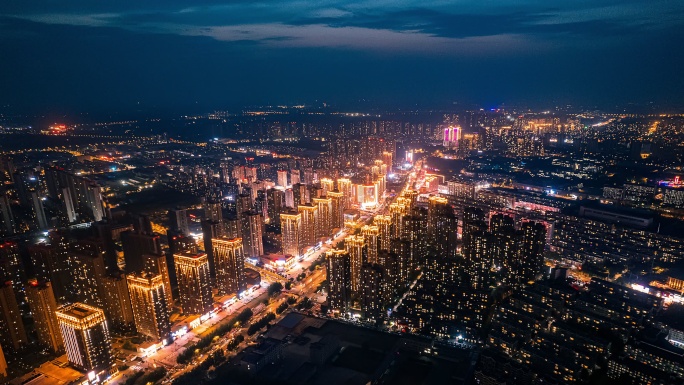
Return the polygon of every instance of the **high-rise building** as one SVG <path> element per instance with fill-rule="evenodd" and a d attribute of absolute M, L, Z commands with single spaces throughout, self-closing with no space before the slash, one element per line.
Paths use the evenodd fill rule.
<path fill-rule="evenodd" d="M 0 234 L 5 235 L 13 235 L 16 231 L 16 226 L 9 199 L 6 193 L 0 193 Z"/>
<path fill-rule="evenodd" d="M 158 341 L 168 338 L 170 331 L 169 311 L 167 303 L 165 284 L 160 274 L 146 272 L 139 274 L 136 273 L 127 275 L 127 281 L 135 322 L 137 332 Z"/>
<path fill-rule="evenodd" d="M 383 267 L 384 290 L 386 298 L 390 299 L 392 295 L 400 289 L 401 283 L 401 275 L 399 269 L 399 257 L 396 253 L 392 253 L 385 249 L 379 251 L 378 258 L 378 264 Z"/>
<path fill-rule="evenodd" d="M 211 292 L 209 265 L 207 254 L 203 253 L 195 253 L 183 252 L 174 255 L 174 261 L 179 288 L 181 306 L 184 314 L 204 314 L 210 311 L 213 303 Z"/>
<path fill-rule="evenodd" d="M 321 178 L 320 181 L 321 186 L 323 195 L 328 195 L 328 192 L 330 192 L 334 191 L 334 182 L 332 179 L 328 178 Z"/>
<path fill-rule="evenodd" d="M 23 303 L 25 299 L 23 283 L 26 279 L 24 267 L 19 252 L 19 247 L 17 243 L 12 241 L 4 241 L 0 240 L 0 282 L 12 281 L 13 283 L 16 299 L 19 304 Z"/>
<path fill-rule="evenodd" d="M 162 254 L 162 251 L 159 236 L 151 234 L 130 232 L 121 233 L 121 238 L 125 262 L 127 272 L 139 272 L 144 270 L 144 255 L 155 254 Z"/>
<path fill-rule="evenodd" d="M 27 335 L 26 334 L 19 309 L 13 289 L 13 284 L 10 280 L 0 284 L 0 345 L 9 349 L 19 349 L 28 343 Z"/>
<path fill-rule="evenodd" d="M 379 228 L 376 226 L 372 226 L 366 225 L 361 228 L 361 235 L 363 236 L 365 244 L 367 245 L 367 262 L 373 264 L 377 264 L 378 262 Z"/>
<path fill-rule="evenodd" d="M 101 187 L 94 182 L 84 177 L 75 175 L 70 172 L 58 167 L 50 167 L 45 172 L 48 191 L 48 196 L 53 200 L 57 202 L 63 202 L 67 210 L 67 216 L 70 222 L 74 221 L 77 213 L 81 217 L 85 217 L 97 222 L 105 218 L 106 210 L 105 203 L 102 197 Z"/>
<path fill-rule="evenodd" d="M 352 293 L 359 293 L 360 287 L 360 277 L 362 264 L 366 261 L 367 255 L 367 251 L 365 241 L 363 236 L 350 235 L 350 236 L 345 237 L 344 241 L 345 245 L 345 249 L 350 256 L 350 270 L 351 278 L 350 280 Z"/>
<path fill-rule="evenodd" d="M 36 332 L 40 343 L 55 353 L 63 351 L 64 346 L 62 341 L 56 316 L 57 304 L 50 282 L 39 282 L 36 278 L 29 281 L 26 290 L 27 298 L 31 312 L 33 316 Z"/>
<path fill-rule="evenodd" d="M 278 186 L 286 188 L 288 185 L 287 174 L 287 170 L 278 170 L 277 173 L 277 178 Z"/>
<path fill-rule="evenodd" d="M 112 327 L 121 331 L 128 332 L 134 330 L 135 324 L 135 320 L 131 303 L 126 277 L 123 272 L 116 272 L 105 276 L 102 280 L 102 286 L 106 294 L 104 297 L 104 306 L 103 310 Z"/>
<path fill-rule="evenodd" d="M 492 245 L 493 239 L 489 233 L 485 231 L 477 230 L 468 233 L 467 241 L 463 244 L 463 252 L 465 259 L 466 268 L 472 289 L 480 290 L 489 288 L 491 277 L 491 270 L 494 262 Z"/>
<path fill-rule="evenodd" d="M 185 235 L 189 235 L 189 228 L 187 210 L 183 209 L 175 209 L 173 210 L 169 210 L 168 214 L 169 220 L 169 229 L 178 233 Z"/>
<path fill-rule="evenodd" d="M 252 197 L 249 193 L 244 193 L 238 195 L 236 203 L 236 211 L 238 219 L 242 218 L 242 216 L 245 212 L 252 211 L 253 207 Z"/>
<path fill-rule="evenodd" d="M 284 211 L 285 205 L 285 193 L 281 190 L 274 188 L 267 190 L 268 214 L 270 224 L 280 225 L 280 214 Z"/>
<path fill-rule="evenodd" d="M 214 259 L 212 253 L 211 239 L 221 237 L 225 235 L 225 228 L 224 223 L 215 221 L 207 220 L 202 221 L 203 242 L 204 250 L 208 255 L 211 278 L 215 278 L 215 272 Z M 236 218 L 235 220 L 239 228 L 239 222 Z"/>
<path fill-rule="evenodd" d="M 301 180 L 300 175 L 300 170 L 291 170 L 290 176 L 291 180 L 291 184 L 294 185 L 300 183 Z"/>
<path fill-rule="evenodd" d="M 310 202 L 310 192 L 306 185 L 301 183 L 297 184 L 293 184 L 292 187 L 293 197 L 294 203 L 294 207 L 297 207 L 301 205 L 305 205 Z"/>
<path fill-rule="evenodd" d="M 456 253 L 457 231 L 458 221 L 453 209 L 446 198 L 432 196 L 428 200 L 427 223 L 427 245 L 438 255 L 444 257 L 455 257 Z"/>
<path fill-rule="evenodd" d="M 360 278 L 360 284 L 359 297 L 361 308 L 365 318 L 377 320 L 383 315 L 384 309 L 383 305 L 384 299 L 384 276 L 383 269 L 379 264 L 365 263 L 361 265 Z"/>
<path fill-rule="evenodd" d="M 244 253 L 246 257 L 252 257 L 257 258 L 264 254 L 263 241 L 263 216 L 258 212 L 251 210 L 243 213 L 241 218 L 242 238 L 244 246 Z"/>
<path fill-rule="evenodd" d="M 32 207 L 35 218 L 36 224 L 38 229 L 43 230 L 47 229 L 49 227 L 45 213 L 42 200 L 38 193 L 34 191 L 35 192 L 31 192 L 31 199 Z"/>
<path fill-rule="evenodd" d="M 353 196 L 352 189 L 353 191 L 353 186 L 351 180 L 344 178 L 338 178 L 337 181 L 337 187 L 339 191 L 343 194 L 344 198 L 344 209 L 350 209 Z"/>
<path fill-rule="evenodd" d="M 546 241 L 546 228 L 542 223 L 529 221 L 522 224 L 521 229 L 521 239 L 519 251 L 519 259 L 521 264 L 521 268 L 518 274 L 521 282 L 533 281 L 541 271 L 544 260 L 544 252 Z"/>
<path fill-rule="evenodd" d="M 223 221 L 222 206 L 221 202 L 215 201 L 210 199 L 205 202 L 203 206 L 204 206 L 205 220 L 219 222 Z"/>
<path fill-rule="evenodd" d="M 104 312 L 100 309 L 86 304 L 76 303 L 59 308 L 56 313 L 68 360 L 75 367 L 88 372 L 93 371 L 95 376 L 103 372 L 108 373 L 114 363 L 114 357 L 112 353 L 111 338 Z"/>
<path fill-rule="evenodd" d="M 144 271 L 156 275 L 160 275 L 165 288 L 165 298 L 167 302 L 167 306 L 171 309 L 174 303 L 170 274 L 166 255 L 161 254 L 159 255 L 144 255 Z"/>
<path fill-rule="evenodd" d="M 391 217 L 388 215 L 375 215 L 373 224 L 378 228 L 379 236 L 379 249 L 390 251 L 391 231 Z"/>
<path fill-rule="evenodd" d="M 327 194 L 328 197 L 331 201 L 331 212 L 330 216 L 331 226 L 332 229 L 344 229 L 344 196 L 342 192 L 336 191 L 328 191 Z"/>
<path fill-rule="evenodd" d="M 70 255 L 73 291 L 72 295 L 78 302 L 82 302 L 99 308 L 103 308 L 104 291 L 101 285 L 102 279 L 106 273 L 106 269 L 103 250 L 91 249 L 84 247 L 76 251 L 71 251 Z"/>
<path fill-rule="evenodd" d="M 391 239 L 401 238 L 403 235 L 403 219 L 408 213 L 408 208 L 404 204 L 396 203 L 391 203 L 389 209 L 391 221 Z"/>
<path fill-rule="evenodd" d="M 39 281 L 49 281 L 56 300 L 60 304 L 65 304 L 69 296 L 69 291 L 71 287 L 71 269 L 70 260 L 68 257 L 66 241 L 60 235 L 50 233 L 50 243 L 41 243 L 28 246 L 28 252 L 34 269 L 34 273 Z"/>
<path fill-rule="evenodd" d="M 232 293 L 239 294 L 246 289 L 246 283 L 244 270 L 245 258 L 242 239 L 238 238 L 217 238 L 212 240 L 212 246 L 216 269 L 216 284 L 221 294 L 230 294 Z"/>
<path fill-rule="evenodd" d="M 317 233 L 318 217 L 318 207 L 311 205 L 298 205 L 298 211 L 301 216 L 301 234 L 300 243 L 301 241 L 300 249 L 303 249 L 309 246 L 312 246 L 318 243 Z"/>
<path fill-rule="evenodd" d="M 291 255 L 295 257 L 299 257 L 301 253 L 300 251 L 301 239 L 301 224 L 302 218 L 301 214 L 290 209 L 289 211 L 281 213 L 281 222 L 282 244 L 283 253 L 287 255 Z"/>
<path fill-rule="evenodd" d="M 346 250 L 334 249 L 326 252 L 326 259 L 327 263 L 326 267 L 327 279 L 330 284 L 327 300 L 329 306 L 332 311 L 342 313 L 346 312 L 351 298 L 351 262 L 349 253 Z"/>
<path fill-rule="evenodd" d="M 323 197 L 321 198 L 313 198 L 312 203 L 317 209 L 318 216 L 318 220 L 316 223 L 316 235 L 318 239 L 322 238 L 326 238 L 331 236 L 332 226 L 331 224 L 332 220 L 332 198 Z"/>

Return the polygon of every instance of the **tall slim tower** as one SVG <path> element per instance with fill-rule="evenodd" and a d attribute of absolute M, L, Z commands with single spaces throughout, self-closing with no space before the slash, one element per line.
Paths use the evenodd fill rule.
<path fill-rule="evenodd" d="M 457 229 L 458 221 L 451 206 L 446 198 L 438 197 L 433 196 L 429 198 L 428 204 L 427 221 L 427 244 L 431 246 L 440 257 L 454 257 L 456 253 Z"/>
<path fill-rule="evenodd" d="M 343 194 L 344 200 L 344 209 L 348 209 L 351 208 L 352 194 L 352 188 L 353 188 L 351 180 L 346 178 L 338 178 L 337 181 L 338 190 Z"/>
<path fill-rule="evenodd" d="M 277 178 L 278 186 L 282 187 L 286 187 L 288 186 L 287 179 L 287 170 L 278 170 L 277 173 Z"/>
<path fill-rule="evenodd" d="M 210 311 L 213 303 L 211 292 L 209 266 L 207 254 L 203 253 L 197 253 L 183 252 L 174 255 L 174 259 L 180 294 L 181 306 L 184 314 L 204 314 Z"/>
<path fill-rule="evenodd" d="M 221 294 L 229 294 L 233 293 L 238 294 L 246 289 L 246 283 L 244 269 L 245 259 L 242 239 L 238 238 L 229 239 L 229 238 L 212 239 L 212 246 L 216 269 L 216 283 Z"/>
<path fill-rule="evenodd" d="M 327 251 L 326 256 L 327 265 L 326 266 L 327 279 L 330 284 L 329 292 L 327 297 L 330 308 L 336 312 L 344 313 L 349 306 L 349 302 L 351 297 L 351 265 L 350 256 L 347 251 L 338 249 Z"/>
<path fill-rule="evenodd" d="M 378 252 L 379 230 L 377 226 L 372 226 L 366 225 L 361 228 L 361 233 L 367 246 L 367 262 L 374 264 L 378 264 Z"/>
<path fill-rule="evenodd" d="M 327 195 L 328 192 L 332 192 L 334 189 L 334 182 L 332 179 L 328 178 L 321 178 L 320 181 L 321 186 L 323 195 Z"/>
<path fill-rule="evenodd" d="M 263 243 L 263 233 L 262 235 L 263 222 L 262 215 L 254 210 L 243 212 L 241 218 L 242 238 L 244 242 L 244 254 L 248 257 L 258 257 L 264 254 Z"/>
<path fill-rule="evenodd" d="M 344 228 L 344 196 L 342 192 L 336 191 L 327 191 L 328 197 L 331 201 L 331 213 L 330 218 L 331 224 L 331 228 L 336 228 L 340 229 Z"/>
<path fill-rule="evenodd" d="M 379 249 L 390 251 L 391 231 L 391 217 L 387 215 L 376 215 L 374 218 L 374 226 L 378 226 L 379 236 Z"/>
<path fill-rule="evenodd" d="M 524 223 L 521 227 L 521 242 L 519 252 L 519 260 L 521 264 L 519 272 L 521 282 L 533 281 L 540 272 L 542 268 L 544 260 L 543 254 L 546 242 L 546 228 L 542 223 L 529 221 Z"/>
<path fill-rule="evenodd" d="M 325 237 L 330 237 L 332 228 L 331 221 L 332 223 L 332 198 L 323 197 L 321 198 L 312 198 L 312 204 L 317 208 L 318 216 L 318 220 L 316 224 L 317 236 L 318 239 Z"/>
<path fill-rule="evenodd" d="M 13 285 L 10 280 L 0 284 L 0 345 L 8 349 L 18 349 L 27 344 L 28 340 L 21 317 L 19 309 L 13 289 Z"/>
<path fill-rule="evenodd" d="M 271 224 L 280 225 L 280 215 L 283 211 L 285 206 L 285 193 L 281 190 L 272 188 L 272 189 L 267 190 L 268 214 L 269 220 Z"/>
<path fill-rule="evenodd" d="M 146 273 L 135 273 L 127 275 L 127 282 L 137 331 L 157 341 L 162 340 L 167 338 L 170 332 L 169 310 L 167 305 L 166 290 L 164 281 L 160 274 Z"/>
<path fill-rule="evenodd" d="M 352 293 L 358 293 L 360 289 L 360 281 L 361 267 L 366 258 L 366 247 L 363 236 L 350 235 L 345 238 L 345 250 L 350 256 L 350 268 L 351 278 L 350 280 Z"/>
<path fill-rule="evenodd" d="M 317 242 L 317 233 L 316 229 L 318 221 L 318 210 L 316 206 L 308 205 L 301 205 L 297 207 L 301 217 L 301 237 L 300 241 L 301 243 L 300 248 L 303 249 L 308 246 L 314 246 Z"/>
<path fill-rule="evenodd" d="M 361 309 L 364 313 L 365 318 L 370 319 L 377 319 L 382 316 L 383 312 L 384 288 L 383 268 L 379 264 L 365 263 L 361 266 L 360 279 L 360 285 L 359 296 L 361 305 Z"/>
<path fill-rule="evenodd" d="M 50 348 L 55 353 L 63 351 L 64 347 L 59 328 L 56 316 L 57 305 L 50 282 L 40 282 L 35 279 L 31 279 L 28 284 L 26 291 L 27 299 L 32 313 L 39 342 L 43 345 Z"/>
<path fill-rule="evenodd" d="M 110 370 L 115 361 L 112 352 L 110 333 L 104 313 L 101 309 L 81 303 L 75 303 L 63 307 L 57 310 L 56 314 L 67 355 L 68 361 L 77 368 L 86 371 L 93 371 L 97 374 Z"/>
<path fill-rule="evenodd" d="M 144 271 L 156 275 L 160 275 L 165 287 L 165 299 L 170 310 L 174 303 L 174 302 L 168 265 L 166 256 L 162 254 L 158 255 L 143 255 L 144 263 Z"/>
<path fill-rule="evenodd" d="M 283 253 L 289 255 L 296 257 L 300 257 L 301 231 L 301 223 L 302 219 L 301 214 L 291 210 L 280 214 L 281 221 L 282 243 Z"/>
<path fill-rule="evenodd" d="M 408 208 L 403 204 L 395 202 L 390 205 L 389 209 L 391 221 L 391 239 L 401 238 L 403 234 L 403 219 L 408 213 Z"/>

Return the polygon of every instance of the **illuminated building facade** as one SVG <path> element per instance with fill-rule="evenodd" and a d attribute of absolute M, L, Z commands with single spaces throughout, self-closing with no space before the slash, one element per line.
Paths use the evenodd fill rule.
<path fill-rule="evenodd" d="M 298 205 L 298 211 L 301 216 L 301 229 L 300 248 L 303 249 L 308 246 L 314 246 L 317 242 L 317 237 L 318 233 L 317 228 L 319 221 L 318 217 L 319 215 L 317 206 L 309 205 Z"/>
<path fill-rule="evenodd" d="M 127 281 L 135 322 L 137 332 L 151 338 L 156 341 L 162 340 L 167 338 L 170 332 L 170 323 L 169 319 L 170 313 L 167 303 L 165 284 L 161 275 L 152 273 L 137 273 L 127 275 Z"/>
<path fill-rule="evenodd" d="M 373 264 L 377 264 L 378 260 L 379 230 L 377 226 L 372 226 L 366 225 L 361 228 L 361 235 L 363 236 L 365 244 L 367 245 L 367 257 L 366 262 Z"/>
<path fill-rule="evenodd" d="M 378 229 L 379 237 L 379 250 L 390 250 L 391 232 L 391 217 L 388 215 L 375 215 L 373 223 Z"/>
<path fill-rule="evenodd" d="M 333 228 L 331 224 L 332 220 L 332 198 L 323 197 L 321 198 L 313 198 L 312 203 L 317 209 L 318 216 L 318 220 L 316 223 L 316 235 L 317 239 L 330 236 L 332 228 Z"/>
<path fill-rule="evenodd" d="M 331 204 L 330 219 L 330 223 L 331 229 L 342 229 L 344 226 L 344 197 L 343 193 L 336 191 L 328 191 L 327 195 L 330 200 Z"/>
<path fill-rule="evenodd" d="M 358 293 L 361 286 L 360 278 L 361 272 L 361 266 L 366 259 L 367 251 L 364 236 L 359 236 L 349 235 L 344 240 L 346 252 L 350 255 L 350 271 L 351 277 L 350 281 L 352 293 Z"/>
<path fill-rule="evenodd" d="M 451 126 L 444 129 L 443 146 L 448 147 L 458 147 L 458 142 L 460 138 L 460 127 L 455 127 Z"/>
<path fill-rule="evenodd" d="M 353 187 L 351 180 L 346 178 L 338 178 L 337 181 L 337 187 L 339 191 L 343 194 L 344 200 L 344 209 L 350 209 L 351 207 L 353 196 L 354 196 L 352 191 Z"/>
<path fill-rule="evenodd" d="M 327 279 L 330 284 L 327 300 L 329 306 L 332 311 L 337 312 L 344 313 L 349 306 L 349 302 L 351 298 L 351 262 L 349 253 L 346 250 L 334 249 L 326 253 L 327 271 Z"/>
<path fill-rule="evenodd" d="M 366 319 L 374 319 L 376 320 L 382 316 L 384 311 L 384 276 L 383 269 L 380 265 L 371 263 L 365 263 L 361 265 L 360 278 L 360 284 L 359 297 L 362 311 Z"/>
<path fill-rule="evenodd" d="M 217 239 L 212 239 L 212 246 L 217 275 L 216 282 L 220 294 L 225 295 L 233 293 L 238 294 L 246 289 L 246 283 L 244 270 L 245 258 L 242 239 L 238 238 L 228 239 L 230 238 L 219 238 Z"/>
<path fill-rule="evenodd" d="M 300 254 L 301 234 L 301 227 L 302 215 L 294 211 L 289 211 L 281 214 L 281 219 L 282 245 L 284 255 L 285 254 L 292 255 L 298 258 Z"/>
<path fill-rule="evenodd" d="M 110 333 L 104 313 L 101 309 L 83 303 L 75 303 L 63 307 L 57 310 L 56 314 L 69 363 L 77 368 L 88 372 L 93 371 L 97 374 L 111 370 L 114 360 L 112 352 Z"/>
<path fill-rule="evenodd" d="M 184 314 L 204 314 L 211 310 L 213 302 L 211 292 L 209 265 L 207 254 L 203 253 L 194 253 L 184 252 L 174 255 L 174 260 L 179 288 L 181 306 Z"/>
<path fill-rule="evenodd" d="M 252 210 L 242 213 L 241 220 L 241 233 L 244 246 L 244 253 L 246 257 L 258 257 L 264 254 L 263 241 L 263 222 L 262 215 L 255 211 Z"/>

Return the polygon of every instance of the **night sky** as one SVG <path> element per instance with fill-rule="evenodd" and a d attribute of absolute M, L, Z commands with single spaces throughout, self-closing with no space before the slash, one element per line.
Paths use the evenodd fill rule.
<path fill-rule="evenodd" d="M 150 112 L 181 113 L 268 103 L 279 104 L 326 102 L 342 106 L 420 106 L 475 103 L 492 107 L 502 103 L 541 106 L 561 104 L 611 106 L 633 103 L 684 106 L 684 1 L 670 0 L 469 0 L 440 1 L 420 0 L 318 1 L 96 0 L 2 0 L 0 8 L 0 103 L 5 109 L 25 113 L 109 113 Z"/>

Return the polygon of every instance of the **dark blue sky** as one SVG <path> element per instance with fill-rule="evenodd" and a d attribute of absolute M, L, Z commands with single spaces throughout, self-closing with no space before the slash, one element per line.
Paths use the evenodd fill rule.
<path fill-rule="evenodd" d="M 452 0 L 285 1 L 129 0 L 103 1 L 81 0 L 3 0 L 0 4 L 0 103 L 13 111 L 36 113 L 104 113 L 205 111 L 261 103 L 309 103 L 316 100 L 350 106 L 363 99 L 374 105 L 443 105 L 453 101 L 491 105 L 501 103 L 539 105 L 563 103 L 606 106 L 653 102 L 676 107 L 684 105 L 684 2 L 672 0 Z"/>

